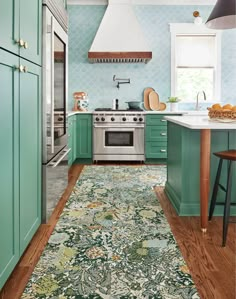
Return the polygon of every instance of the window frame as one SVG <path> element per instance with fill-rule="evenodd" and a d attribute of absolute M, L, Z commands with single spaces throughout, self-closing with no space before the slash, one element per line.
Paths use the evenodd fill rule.
<path fill-rule="evenodd" d="M 217 30 L 213 30 L 206 27 L 204 24 L 198 25 L 190 23 L 170 23 L 171 41 L 171 96 L 175 96 L 177 88 L 177 78 L 176 55 L 176 40 L 177 36 L 182 35 L 210 35 L 214 35 L 215 37 L 216 53 L 216 57 L 215 68 L 213 68 L 213 74 L 214 72 L 213 78 L 214 82 L 213 91 L 213 97 L 211 100 L 207 98 L 206 102 L 221 102 L 221 31 Z M 195 103 L 195 98 L 191 101 L 183 101 L 183 103 Z"/>

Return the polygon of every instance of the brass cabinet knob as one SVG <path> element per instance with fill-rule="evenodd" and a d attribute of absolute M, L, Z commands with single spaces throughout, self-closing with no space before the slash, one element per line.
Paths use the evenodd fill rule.
<path fill-rule="evenodd" d="M 26 50 L 28 47 L 28 43 L 26 42 L 24 42 L 23 46 Z"/>
<path fill-rule="evenodd" d="M 19 66 L 15 68 L 18 70 L 20 71 L 18 72 L 24 72 L 24 66 L 23 65 L 19 65 Z"/>
<path fill-rule="evenodd" d="M 24 45 L 24 41 L 21 39 L 20 39 L 15 42 L 21 47 L 25 46 Z"/>
<path fill-rule="evenodd" d="M 20 72 L 24 72 L 24 73 L 28 72 L 28 70 L 26 66 L 20 65 L 18 66 L 17 66 L 14 68 Z"/>

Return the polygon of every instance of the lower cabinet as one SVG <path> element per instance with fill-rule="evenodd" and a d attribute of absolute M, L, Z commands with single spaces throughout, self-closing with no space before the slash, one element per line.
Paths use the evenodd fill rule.
<path fill-rule="evenodd" d="M 68 155 L 68 163 L 70 167 L 76 159 L 76 115 L 73 115 L 68 117 L 68 146 L 71 150 Z"/>
<path fill-rule="evenodd" d="M 68 163 L 70 167 L 76 159 L 77 162 L 84 162 L 88 163 L 92 162 L 92 115 L 89 113 L 80 113 L 69 116 L 68 121 L 68 145 L 71 150 L 69 154 Z"/>
<path fill-rule="evenodd" d="M 0 132 L 1 143 L 0 152 L 0 171 L 1 175 L 0 186 L 1 193 L 0 210 L 0 289 L 8 278 L 31 239 L 40 224 L 41 218 L 41 122 L 41 68 L 27 61 L 0 49 L 0 115 L 3 126 L 1 127 Z M 17 69 L 21 64 L 23 68 Z"/>
<path fill-rule="evenodd" d="M 167 122 L 164 118 L 165 115 L 161 114 L 163 115 L 146 115 L 145 139 L 145 154 L 146 160 L 151 159 L 166 160 L 167 156 Z"/>
<path fill-rule="evenodd" d="M 92 115 L 83 113 L 84 114 L 77 114 L 76 117 L 77 121 L 76 122 L 76 158 L 81 159 L 92 159 Z"/>

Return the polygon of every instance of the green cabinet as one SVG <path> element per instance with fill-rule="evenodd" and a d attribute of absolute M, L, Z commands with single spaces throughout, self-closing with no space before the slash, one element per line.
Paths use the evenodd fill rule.
<path fill-rule="evenodd" d="M 85 113 L 81 114 L 77 114 L 76 117 L 76 158 L 81 159 L 92 159 L 92 115 L 90 114 Z"/>
<path fill-rule="evenodd" d="M 41 67 L 8 52 L 0 49 L 0 113 L 1 119 L 5 126 L 0 129 L 0 136 L 2 145 L 0 151 L 1 174 L 0 187 L 1 191 L 0 212 L 0 242 L 1 246 L 0 255 L 0 289 L 10 274 L 40 224 L 41 202 L 41 125 Z"/>
<path fill-rule="evenodd" d="M 0 133 L 1 142 L 0 153 L 0 178 L 1 176 L 0 185 L 1 194 L 0 205 L 0 285 L 0 289 L 18 261 L 19 257 L 19 184 L 18 175 L 19 167 L 18 162 L 19 158 L 18 141 L 19 135 L 14 133 L 18 131 L 18 116 L 17 112 L 19 104 L 19 73 L 15 71 L 14 65 L 17 65 L 18 59 L 16 56 L 5 53 L 4 58 L 1 49 L 0 51 L 1 58 L 0 65 L 0 115 L 1 121 L 4 126 L 1 126 Z"/>
<path fill-rule="evenodd" d="M 37 64 L 41 65 L 41 39 L 42 31 L 41 26 L 42 4 L 42 0 L 0 0 L 0 47 L 5 49 Z"/>
<path fill-rule="evenodd" d="M 168 147 L 167 170 L 167 181 L 165 187 L 165 191 L 169 199 L 179 215 L 182 216 L 200 216 L 200 130 L 190 129 L 168 121 Z M 215 178 L 219 161 L 219 159 L 212 153 L 229 149 L 236 148 L 236 130 L 211 130 L 210 177 L 210 187 L 209 200 L 211 197 Z M 222 168 L 221 184 L 226 186 L 227 170 L 226 162 Z M 216 206 L 214 213 L 214 215 L 222 215 L 223 211 L 223 206 Z M 236 184 L 232 184 L 232 201 L 235 202 L 236 198 Z M 221 189 L 219 191 L 217 200 L 221 200 L 225 197 L 225 193 Z M 236 165 L 234 165 L 233 182 L 236 182 Z M 236 215 L 236 207 L 232 206 L 231 209 L 232 215 Z"/>
<path fill-rule="evenodd" d="M 156 115 L 146 115 L 145 139 L 145 154 L 146 160 L 151 159 L 164 159 L 164 161 L 167 157 L 167 122 L 164 118 L 165 114 L 158 115 L 154 114 Z"/>
<path fill-rule="evenodd" d="M 68 117 L 68 146 L 71 150 L 68 155 L 68 163 L 70 167 L 76 159 L 76 123 L 76 115 L 73 115 Z"/>
<path fill-rule="evenodd" d="M 19 182 L 20 190 L 19 192 L 20 200 L 20 254 L 23 252 L 39 226 L 41 222 L 41 68 L 34 64 L 20 58 L 20 64 L 27 68 L 27 73 L 20 73 L 19 104 L 19 127 L 18 131 L 19 135 Z"/>

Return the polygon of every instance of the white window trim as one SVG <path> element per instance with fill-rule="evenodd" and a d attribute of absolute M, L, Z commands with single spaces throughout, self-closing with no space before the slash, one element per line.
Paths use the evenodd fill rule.
<path fill-rule="evenodd" d="M 170 23 L 171 41 L 171 96 L 175 96 L 176 92 L 176 55 L 175 51 L 176 47 L 176 35 L 185 34 L 212 34 L 216 36 L 216 67 L 214 75 L 215 76 L 214 81 L 214 94 L 212 100 L 207 99 L 207 102 L 221 102 L 221 31 L 217 30 L 213 30 L 206 27 L 205 24 L 197 25 L 193 23 Z M 193 99 L 193 101 L 188 101 L 188 103 L 196 102 L 196 99 Z"/>

